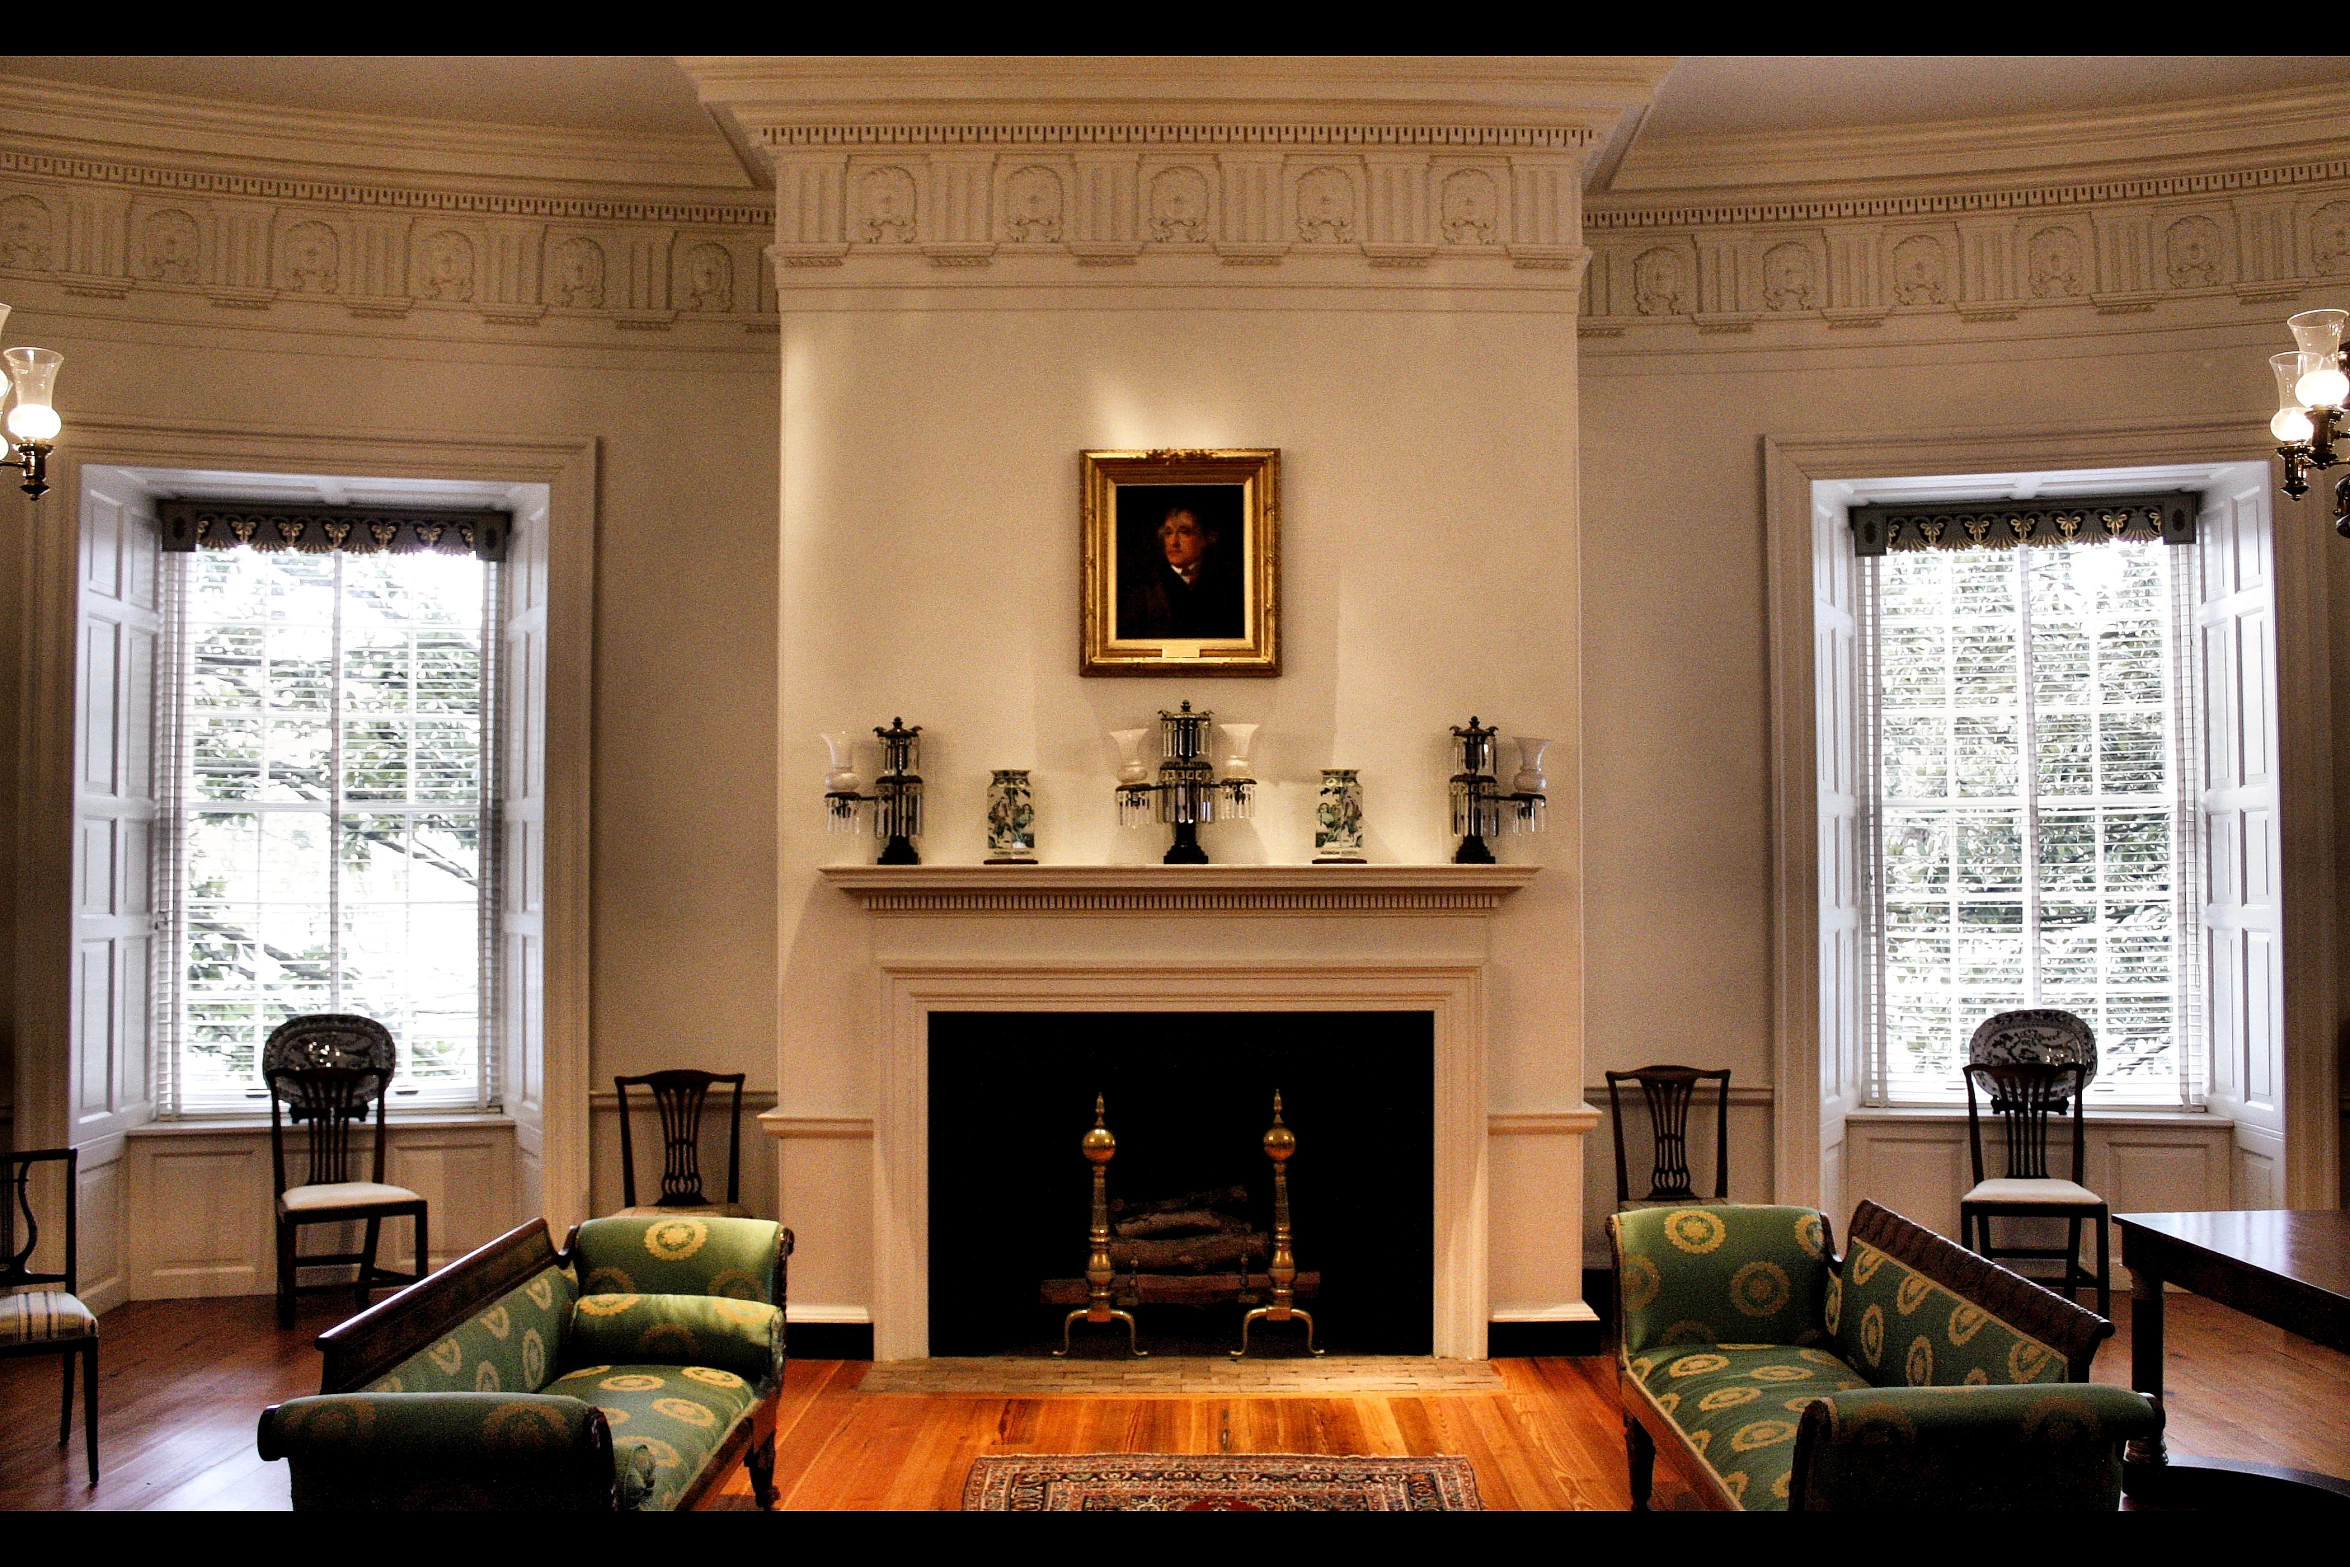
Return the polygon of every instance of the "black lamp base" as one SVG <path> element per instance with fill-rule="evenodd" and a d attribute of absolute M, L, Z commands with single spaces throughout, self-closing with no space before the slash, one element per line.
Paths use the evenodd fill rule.
<path fill-rule="evenodd" d="M 907 836 L 900 835 L 889 838 L 877 859 L 876 863 L 882 865 L 916 865 L 921 863 L 919 855 Z"/>
<path fill-rule="evenodd" d="M 1174 827 L 1174 838 L 1161 863 L 1172 865 L 1182 864 L 1203 865 L 1211 863 L 1197 840 L 1197 825 L 1193 823 L 1176 823 Z"/>
<path fill-rule="evenodd" d="M 1465 864 L 1496 864 L 1494 855 L 1481 836 L 1473 834 L 1463 837 L 1453 859 L 1454 863 Z"/>

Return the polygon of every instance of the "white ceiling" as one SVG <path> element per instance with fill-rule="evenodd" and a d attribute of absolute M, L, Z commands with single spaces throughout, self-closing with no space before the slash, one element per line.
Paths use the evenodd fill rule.
<path fill-rule="evenodd" d="M 1968 121 L 2214 98 L 2350 81 L 2350 56 L 1693 56 L 1680 59 L 1665 78 L 1640 139 L 1649 146 L 1685 138 L 1756 135 L 1871 125 Z M 15 56 L 4 65 L 11 74 L 235 103 L 421 119 L 560 127 L 620 134 L 695 134 L 720 139 L 686 75 L 667 57 L 641 56 Z"/>

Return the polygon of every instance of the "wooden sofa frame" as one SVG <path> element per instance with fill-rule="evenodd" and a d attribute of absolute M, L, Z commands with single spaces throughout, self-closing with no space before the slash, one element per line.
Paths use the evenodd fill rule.
<path fill-rule="evenodd" d="M 2116 1329 L 2110 1321 L 1888 1209 L 1865 1199 L 1855 1211 L 1850 1240 L 1868 1244 L 2064 1355 L 2068 1382 L 2087 1383 L 2096 1350 Z M 1645 1386 L 1625 1368 L 1620 1353 L 1618 1371 L 1634 1510 L 1647 1510 L 1657 1459 L 1710 1510 L 1740 1510 L 1740 1505 Z M 1799 1496 L 1810 1467 L 1808 1430 L 1799 1431 L 1790 1487 Z M 1840 1276 L 1846 1256 L 1834 1253 L 1828 1219 L 1822 1215 L 1822 1243 L 1829 1253 L 1829 1267 Z M 1614 1301 L 1619 1334 L 1626 1317 L 1619 1269 Z"/>
<path fill-rule="evenodd" d="M 316 1342 L 324 1357 L 320 1394 L 356 1393 L 552 1265 L 575 1267 L 578 1226 L 572 1229 L 561 1252 L 552 1247 L 544 1219 L 533 1219 L 325 1332 Z M 680 1497 L 679 1511 L 712 1506 L 737 1461 L 750 1471 L 759 1507 L 772 1508 L 775 1496 L 772 1478 L 780 1388 L 766 1396 L 715 1451 Z M 598 1452 L 611 1452 L 610 1429 L 599 1411 L 591 1421 Z M 786 1270 L 793 1243 L 788 1229 L 783 1235 L 779 1272 Z"/>

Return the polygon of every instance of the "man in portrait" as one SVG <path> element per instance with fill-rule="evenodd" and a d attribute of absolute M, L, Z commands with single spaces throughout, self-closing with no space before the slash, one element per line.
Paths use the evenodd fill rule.
<path fill-rule="evenodd" d="M 1120 531 L 1134 545 L 1121 550 L 1117 636 L 1121 639 L 1203 639 L 1238 638 L 1247 635 L 1243 583 L 1225 548 L 1226 524 L 1216 515 L 1221 508 L 1188 498 L 1170 497 L 1146 510 L 1137 521 L 1157 520 L 1155 528 L 1138 538 L 1139 529 Z"/>

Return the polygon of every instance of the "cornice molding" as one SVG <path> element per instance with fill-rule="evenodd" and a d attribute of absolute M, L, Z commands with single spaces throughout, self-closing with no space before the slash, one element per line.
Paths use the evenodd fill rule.
<path fill-rule="evenodd" d="M 1918 180 L 2011 182 L 2034 173 L 2055 180 L 2206 171 L 2216 166 L 2276 163 L 2340 150 L 2350 118 L 2350 86 L 2329 84 L 2232 98 L 2184 100 L 2089 111 L 2060 111 L 1973 121 L 1863 126 L 1776 134 L 1708 135 L 1638 143 L 1624 156 L 1593 200 L 1654 198 L 1667 192 L 1783 192 Z"/>
<path fill-rule="evenodd" d="M 647 222 L 761 228 L 772 222 L 772 206 L 752 199 L 717 201 L 538 195 L 166 167 L 119 160 L 0 150 L 0 170 L 50 179 L 277 201 L 300 201 L 395 211 L 441 212 L 586 221 Z"/>
<path fill-rule="evenodd" d="M 1421 147 L 1577 150 L 1594 144 L 1603 133 L 1589 126 L 1373 123 L 1268 123 L 1079 121 L 1004 123 L 995 122 L 824 124 L 760 124 L 756 135 L 769 148 L 841 147 L 962 146 L 1045 149 L 1067 147 L 1372 147 Z"/>
<path fill-rule="evenodd" d="M 1865 195 L 1812 196 L 1644 205 L 1617 197 L 1593 198 L 1584 215 L 1587 234 L 1621 231 L 2003 212 L 2282 188 L 2350 179 L 2350 155 L 2250 168 L 2197 173 L 2089 179 L 1976 191 L 1933 189 Z"/>
<path fill-rule="evenodd" d="M 715 126 L 705 135 L 662 133 L 615 134 L 568 128 L 412 118 L 249 105 L 0 74 L 0 111 L 16 144 L 45 143 L 60 152 L 131 161 L 200 162 L 218 169 L 346 179 L 463 179 L 520 187 L 556 184 L 679 194 L 700 186 L 733 193 L 736 201 L 755 202 L 758 194 Z"/>

